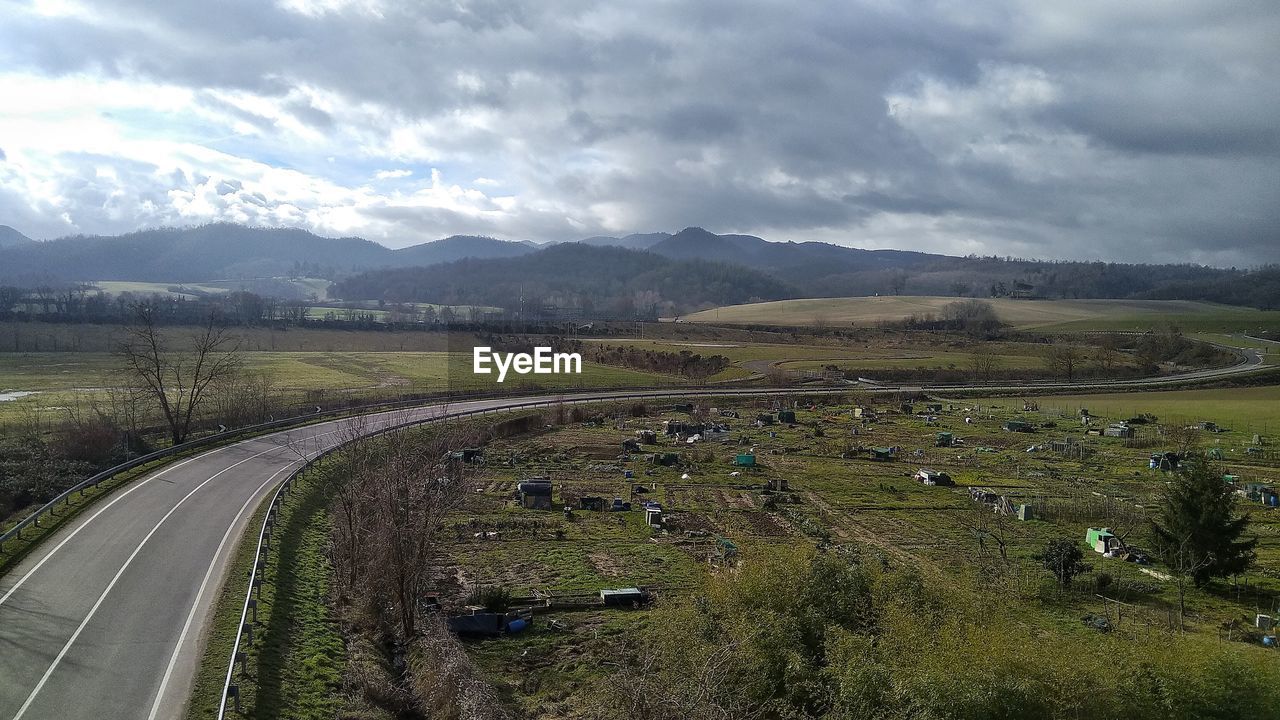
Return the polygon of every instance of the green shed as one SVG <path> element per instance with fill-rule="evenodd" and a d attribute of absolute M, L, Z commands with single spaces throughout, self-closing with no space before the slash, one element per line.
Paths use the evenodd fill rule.
<path fill-rule="evenodd" d="M 734 464 L 735 466 L 744 467 L 755 467 L 755 458 L 754 454 L 746 453 L 735 455 Z"/>
<path fill-rule="evenodd" d="M 1109 528 L 1097 528 L 1091 527 L 1087 530 L 1086 537 L 1086 543 L 1097 552 L 1102 553 L 1106 552 L 1110 545 L 1115 541 L 1115 537 Z"/>

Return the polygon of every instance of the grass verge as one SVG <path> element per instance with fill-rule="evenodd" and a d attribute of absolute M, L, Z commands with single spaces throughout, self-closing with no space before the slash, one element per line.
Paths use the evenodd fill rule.
<path fill-rule="evenodd" d="M 345 652 L 341 634 L 327 600 L 331 570 L 327 555 L 329 527 L 328 508 L 334 483 L 320 466 L 295 483 L 280 507 L 273 547 L 268 554 L 254 631 L 254 646 L 248 649 L 247 673 L 236 672 L 244 718 L 331 718 L 337 716 L 343 702 L 339 691 Z M 216 717 L 228 660 L 235 639 L 259 529 L 267 506 L 265 502 L 255 515 L 237 547 L 229 580 L 220 594 L 186 716 L 190 720 L 208 720 Z"/>

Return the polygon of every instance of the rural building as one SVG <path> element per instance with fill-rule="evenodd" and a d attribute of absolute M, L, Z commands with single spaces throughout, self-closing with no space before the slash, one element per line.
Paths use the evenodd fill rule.
<path fill-rule="evenodd" d="M 773 425 L 775 422 L 775 418 L 773 414 L 769 413 L 759 413 L 756 418 L 756 423 L 760 425 Z"/>
<path fill-rule="evenodd" d="M 734 465 L 740 467 L 755 467 L 756 464 L 755 455 L 750 453 L 743 453 L 735 455 Z"/>
<path fill-rule="evenodd" d="M 1118 548 L 1123 547 L 1123 543 L 1113 534 L 1109 528 L 1101 528 L 1089 527 L 1086 533 L 1086 542 L 1096 553 L 1104 553 Z"/>
<path fill-rule="evenodd" d="M 1131 438 L 1135 437 L 1135 430 L 1126 423 L 1113 423 L 1106 428 L 1103 433 L 1105 437 L 1122 438 Z"/>
<path fill-rule="evenodd" d="M 656 444 L 657 440 L 656 432 L 649 430 L 641 430 L 636 433 L 640 443 L 649 445 Z"/>
<path fill-rule="evenodd" d="M 1034 432 L 1035 428 L 1032 424 L 1025 421 L 1017 420 L 1009 420 L 1003 425 L 1004 430 L 1012 432 L 1018 432 L 1029 433 Z"/>
<path fill-rule="evenodd" d="M 879 447 L 870 449 L 870 459 L 874 461 L 887 462 L 896 460 L 896 448 L 890 447 Z"/>
<path fill-rule="evenodd" d="M 923 485 L 934 486 L 955 486 L 954 482 L 948 474 L 939 472 L 930 469 L 922 468 L 917 471 L 914 477 Z"/>
<path fill-rule="evenodd" d="M 943 405 L 940 403 L 930 403 L 925 405 L 925 412 L 928 413 L 938 414 L 943 412 Z"/>
<path fill-rule="evenodd" d="M 522 507 L 529 509 L 551 510 L 552 505 L 552 484 L 550 478 L 531 478 L 520 482 L 517 486 L 516 496 Z"/>
<path fill-rule="evenodd" d="M 585 496 L 579 498 L 579 509 L 586 511 L 604 511 L 606 508 L 606 502 L 603 497 L 595 496 Z"/>
<path fill-rule="evenodd" d="M 948 432 L 940 432 L 936 434 L 935 443 L 936 447 L 952 447 L 954 443 L 954 438 L 952 433 Z"/>
<path fill-rule="evenodd" d="M 449 629 L 456 634 L 466 637 L 490 637 L 499 635 L 506 628 L 506 618 L 503 614 L 488 612 L 474 612 L 470 614 L 451 617 L 447 618 L 446 622 Z"/>
<path fill-rule="evenodd" d="M 705 424 L 671 420 L 664 422 L 664 428 L 665 434 L 669 436 L 702 434 L 706 429 Z"/>
<path fill-rule="evenodd" d="M 645 503 L 644 509 L 645 523 L 651 527 L 657 528 L 661 527 L 663 523 L 662 514 L 662 508 L 660 504 L 653 501 Z"/>
<path fill-rule="evenodd" d="M 609 589 L 601 590 L 600 595 L 601 601 L 607 606 L 630 606 L 642 604 L 648 600 L 648 594 L 640 588 L 631 588 Z"/>
<path fill-rule="evenodd" d="M 640 452 L 640 445 L 635 439 L 630 439 L 622 441 L 621 445 L 624 452 Z"/>
<path fill-rule="evenodd" d="M 778 413 L 778 421 L 782 423 L 793 424 L 796 422 L 796 416 L 794 410 L 783 410 Z"/>

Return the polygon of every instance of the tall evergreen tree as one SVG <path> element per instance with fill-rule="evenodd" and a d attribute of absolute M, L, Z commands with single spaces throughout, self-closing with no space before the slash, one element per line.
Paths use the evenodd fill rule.
<path fill-rule="evenodd" d="M 1213 578 L 1237 574 L 1248 568 L 1255 558 L 1256 538 L 1241 540 L 1249 524 L 1249 517 L 1236 513 L 1234 488 L 1224 482 L 1222 472 L 1202 458 L 1193 457 L 1165 491 L 1157 516 L 1152 521 L 1153 549 L 1169 566 L 1173 572 L 1191 579 L 1198 588 Z"/>

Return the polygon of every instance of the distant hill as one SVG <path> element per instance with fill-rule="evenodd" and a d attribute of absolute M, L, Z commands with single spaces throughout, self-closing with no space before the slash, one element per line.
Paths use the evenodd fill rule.
<path fill-rule="evenodd" d="M 423 266 L 455 261 L 465 258 L 493 258 L 514 257 L 535 251 L 538 247 L 523 243 L 510 242 L 487 237 L 477 236 L 456 235 L 439 240 L 391 251 L 391 266 Z"/>
<path fill-rule="evenodd" d="M 0 248 L 4 248 L 13 247 L 34 242 L 34 241 L 12 227 L 5 225 L 0 225 Z"/>
<path fill-rule="evenodd" d="M 348 300 L 384 300 L 390 302 L 425 302 L 455 305 L 484 305 L 504 308 L 514 314 L 523 306 L 526 318 L 535 318 L 547 308 L 571 309 L 584 316 L 645 317 L 730 303 L 795 297 L 795 288 L 764 273 L 742 267 L 700 260 L 675 260 L 651 253 L 618 247 L 571 244 L 557 244 L 537 252 L 512 258 L 463 260 L 429 267 L 372 270 L 338 281 L 330 290 L 331 295 Z"/>
<path fill-rule="evenodd" d="M 661 232 L 655 233 L 631 234 L 623 237 L 595 236 L 576 241 L 583 244 L 595 246 L 610 246 L 641 250 L 650 248 L 656 244 L 670 237 L 670 233 Z"/>
<path fill-rule="evenodd" d="M 696 226 L 683 230 L 651 246 L 652 251 L 668 257 L 683 259 L 700 259 L 741 264 L 763 269 L 790 281 L 801 282 L 837 273 L 917 267 L 928 262 L 947 258 L 939 255 L 895 250 L 867 250 L 816 242 L 771 242 L 755 236 L 733 234 L 717 235 Z"/>
<path fill-rule="evenodd" d="M 298 274 L 314 277 L 335 277 L 371 268 L 442 263 L 469 257 L 485 258 L 510 257 L 535 250 L 528 245 L 472 236 L 456 236 L 396 250 L 357 237 L 327 238 L 299 229 L 261 228 L 221 223 L 196 227 L 147 230 L 116 236 L 77 236 L 42 242 L 25 242 L 0 248 L 0 282 L 21 283 L 115 280 L 155 282 L 191 282 Z"/>

